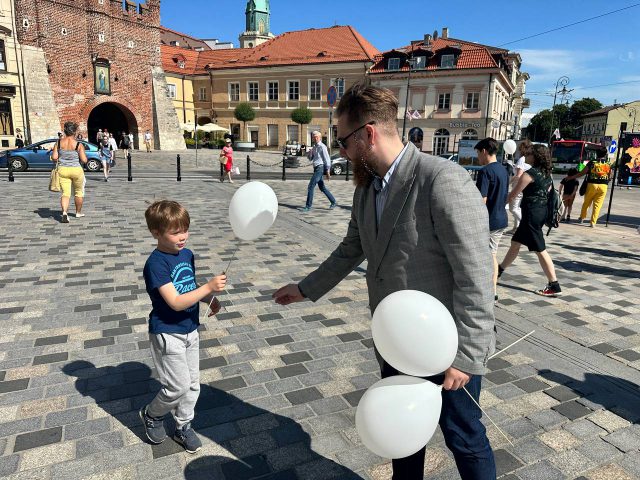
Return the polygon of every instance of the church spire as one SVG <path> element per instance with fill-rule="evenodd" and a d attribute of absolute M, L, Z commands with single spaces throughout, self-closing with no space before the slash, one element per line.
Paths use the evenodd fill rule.
<path fill-rule="evenodd" d="M 240 35 L 239 39 L 241 48 L 251 48 L 270 39 L 274 36 L 270 31 L 270 9 L 269 0 L 249 0 L 245 9 L 246 23 L 246 29 L 244 33 Z"/>

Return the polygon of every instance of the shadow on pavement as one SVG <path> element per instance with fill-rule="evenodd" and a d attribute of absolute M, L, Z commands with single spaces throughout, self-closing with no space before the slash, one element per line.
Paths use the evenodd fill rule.
<path fill-rule="evenodd" d="M 638 278 L 638 270 L 624 269 L 601 265 L 596 265 L 580 261 L 569 261 L 555 260 L 554 262 L 556 269 L 561 268 L 567 271 L 592 273 L 602 275 L 613 276 L 627 278 Z"/>
<path fill-rule="evenodd" d="M 184 469 L 184 477 L 189 480 L 203 479 L 240 480 L 255 478 L 277 480 L 314 478 L 322 471 L 322 478 L 361 479 L 359 475 L 311 450 L 311 438 L 296 421 L 249 404 L 226 392 L 206 384 L 201 384 L 200 397 L 196 406 L 196 413 L 192 426 L 200 436 L 209 438 L 239 460 L 223 456 L 196 456 Z M 64 366 L 62 370 L 67 376 L 76 377 L 75 387 L 82 396 L 93 398 L 97 405 L 128 428 L 143 441 L 147 442 L 138 411 L 152 399 L 160 388 L 159 382 L 152 378 L 149 366 L 139 362 L 127 362 L 116 366 L 98 367 L 87 361 L 74 361 Z M 154 459 L 185 451 L 172 438 L 168 438 L 161 444 L 152 446 Z M 172 436 L 175 426 L 169 414 L 165 420 L 168 434 Z"/>
<path fill-rule="evenodd" d="M 35 210 L 34 209 L 34 213 L 38 214 L 39 217 L 44 219 L 51 218 L 57 219 L 59 220 L 61 216 L 61 213 L 60 208 L 56 209 L 55 210 L 50 208 L 43 207 Z"/>
<path fill-rule="evenodd" d="M 640 423 L 640 397 L 637 393 L 640 389 L 639 385 L 617 377 L 587 372 L 583 380 L 578 380 L 552 370 L 545 369 L 539 371 L 539 375 L 544 378 L 563 385 L 571 390 L 577 395 L 619 416 L 632 423 Z"/>
<path fill-rule="evenodd" d="M 602 248 L 587 247 L 585 246 L 557 243 L 556 245 L 567 249 L 587 253 L 594 254 L 605 257 L 614 258 L 627 259 L 640 260 L 640 255 L 634 254 L 627 251 L 623 252 L 614 251 Z"/>

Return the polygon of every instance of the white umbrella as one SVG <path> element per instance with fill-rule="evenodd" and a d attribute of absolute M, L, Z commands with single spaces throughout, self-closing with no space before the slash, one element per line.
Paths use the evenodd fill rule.
<path fill-rule="evenodd" d="M 195 130 L 195 124 L 192 122 L 185 122 L 187 123 L 182 123 L 180 124 L 180 128 L 185 131 L 192 132 Z"/>
<path fill-rule="evenodd" d="M 201 131 L 208 132 L 222 132 L 222 131 L 226 132 L 230 131 L 226 128 L 225 128 L 213 123 L 206 123 L 208 124 L 196 126 L 198 127 L 196 128 Z"/>

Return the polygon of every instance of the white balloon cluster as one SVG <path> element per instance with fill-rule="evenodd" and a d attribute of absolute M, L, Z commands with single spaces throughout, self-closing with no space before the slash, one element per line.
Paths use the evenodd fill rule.
<path fill-rule="evenodd" d="M 369 450 L 382 457 L 394 459 L 407 457 L 423 448 L 433 435 L 438 424 L 442 405 L 441 387 L 421 378 L 441 373 L 452 365 L 458 349 L 458 336 L 454 320 L 445 306 L 435 298 L 423 292 L 412 290 L 404 290 L 390 294 L 380 302 L 373 315 L 372 334 L 376 348 L 386 362 L 404 375 L 388 377 L 377 382 L 367 390 L 361 399 L 356 412 L 356 428 L 363 443 Z"/>

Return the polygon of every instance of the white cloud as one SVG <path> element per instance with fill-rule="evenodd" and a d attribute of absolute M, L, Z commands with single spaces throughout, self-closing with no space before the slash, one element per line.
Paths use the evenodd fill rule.
<path fill-rule="evenodd" d="M 623 62 L 633 62 L 637 59 L 637 55 L 636 52 L 632 51 L 628 51 L 619 55 L 618 59 Z"/>
<path fill-rule="evenodd" d="M 560 76 L 565 75 L 576 77 L 595 73 L 603 68 L 601 60 L 610 56 L 605 52 L 556 49 L 525 49 L 519 51 L 523 61 L 522 69 L 530 74 L 532 80 L 539 81 L 547 81 L 552 80 L 554 84 Z"/>

